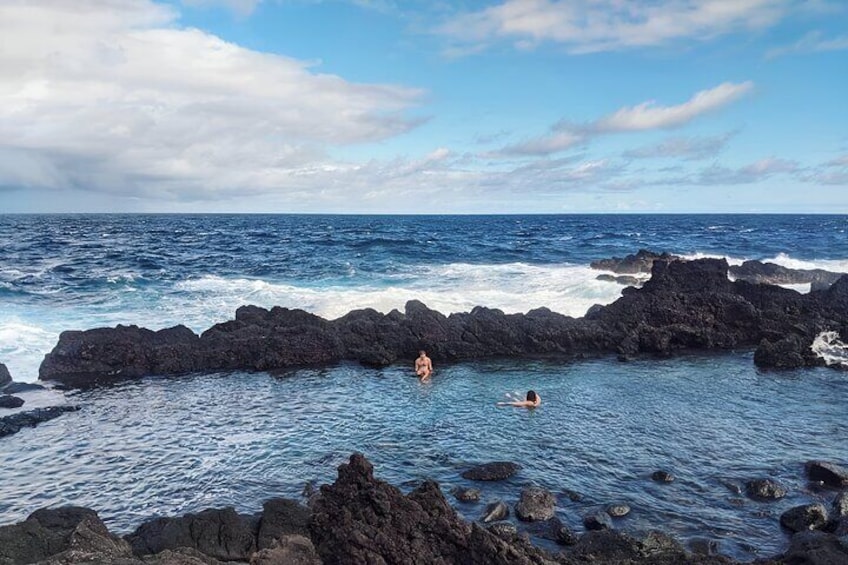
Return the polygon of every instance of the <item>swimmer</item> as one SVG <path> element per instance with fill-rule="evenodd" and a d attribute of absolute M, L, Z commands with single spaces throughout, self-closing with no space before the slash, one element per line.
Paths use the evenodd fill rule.
<path fill-rule="evenodd" d="M 541 397 L 534 390 L 527 391 L 526 400 L 519 400 L 508 402 L 499 402 L 495 404 L 498 406 L 511 406 L 531 408 L 538 407 L 541 403 Z"/>
<path fill-rule="evenodd" d="M 431 358 L 427 357 L 425 350 L 421 350 L 418 357 L 415 362 L 415 368 L 416 374 L 420 379 L 422 381 L 427 380 L 431 375 L 433 370 Z"/>

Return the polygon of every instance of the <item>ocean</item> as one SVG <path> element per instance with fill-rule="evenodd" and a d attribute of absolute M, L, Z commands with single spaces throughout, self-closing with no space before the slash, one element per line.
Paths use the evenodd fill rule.
<path fill-rule="evenodd" d="M 148 518 L 228 505 L 253 513 L 271 496 L 300 497 L 304 484 L 333 481 L 336 466 L 357 450 L 374 461 L 376 475 L 408 491 L 425 478 L 437 479 L 456 508 L 468 519 L 478 519 L 483 506 L 458 504 L 449 493 L 454 486 L 471 486 L 459 476 L 469 465 L 489 460 L 514 460 L 523 468 L 511 481 L 484 486 L 483 503 L 498 497 L 513 505 L 522 486 L 536 483 L 557 493 L 559 518 L 580 532 L 582 515 L 611 502 L 628 502 L 634 511 L 615 525 L 626 531 L 664 530 L 688 544 L 712 540 L 721 552 L 743 560 L 777 554 L 787 546 L 777 518 L 786 508 L 813 500 L 828 503 L 832 493 L 811 488 L 803 478 L 803 462 L 818 458 L 848 463 L 848 372 L 822 368 L 763 373 L 755 368 L 749 350 L 619 362 L 613 358 L 572 361 L 498 359 L 439 367 L 431 383 L 420 384 L 405 365 L 371 370 L 351 363 L 270 374 L 237 372 L 149 378 L 88 391 L 28 393 L 28 406 L 46 405 L 63 396 L 83 409 L 0 440 L 0 525 L 18 521 L 41 506 L 72 503 L 96 508 L 112 530 L 125 534 Z M 198 332 L 227 319 L 243 304 L 300 308 L 331 319 L 364 306 L 387 312 L 414 298 L 446 314 L 481 305 L 518 313 L 543 306 L 574 317 L 620 296 L 622 285 L 597 280 L 590 261 L 650 249 L 691 257 L 725 257 L 731 264 L 754 258 L 792 267 L 848 272 L 848 216 L 676 215 L 480 216 L 123 215 L 0 215 L 0 358 L 16 380 L 36 381 L 39 363 L 64 330 L 131 324 L 157 329 L 181 323 Z M 790 495 L 777 503 L 754 502 L 738 492 L 746 480 L 769 476 L 788 487 Z M 495 403 L 529 388 L 539 391 L 544 401 L 537 411 L 496 408 Z M 679 479 L 668 486 L 650 481 L 652 471 L 670 469 Z"/>

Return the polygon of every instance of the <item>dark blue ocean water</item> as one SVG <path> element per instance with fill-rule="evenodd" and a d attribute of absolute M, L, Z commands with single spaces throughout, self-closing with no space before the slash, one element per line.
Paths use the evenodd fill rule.
<path fill-rule="evenodd" d="M 635 511 L 618 526 L 632 530 L 662 528 L 688 541 L 700 537 L 717 540 L 722 551 L 743 559 L 777 552 L 786 544 L 776 520 L 786 506 L 833 495 L 810 491 L 802 476 L 803 461 L 816 456 L 848 463 L 847 373 L 824 369 L 778 374 L 756 372 L 747 350 L 725 354 L 623 364 L 604 359 L 574 364 L 501 361 L 441 367 L 433 383 L 421 387 L 403 366 L 376 372 L 351 365 L 277 375 L 199 375 L 175 379 L 152 379 L 73 395 L 83 410 L 0 441 L 0 524 L 14 522 L 43 505 L 72 502 L 96 507 L 116 530 L 127 531 L 150 515 L 178 513 L 227 504 L 253 512 L 271 495 L 297 496 L 305 481 L 331 481 L 335 467 L 355 448 L 375 460 L 378 475 L 408 489 L 425 477 L 437 478 L 446 489 L 462 483 L 458 473 L 471 462 L 492 459 L 516 459 L 526 467 L 514 481 L 486 487 L 485 496 L 514 502 L 521 484 L 537 483 L 559 492 L 569 488 L 585 495 L 579 504 L 560 496 L 561 517 L 579 529 L 581 515 L 597 505 L 624 499 Z M 134 323 L 157 329 L 182 322 L 198 332 L 229 317 L 240 304 L 298 307 L 332 318 L 365 306 L 388 312 L 414 297 L 443 312 L 466 311 L 479 304 L 518 313 L 541 306 L 579 317 L 594 303 L 608 303 L 620 296 L 621 286 L 596 280 L 588 262 L 645 248 L 685 255 L 768 260 L 792 267 L 848 271 L 848 216 L 455 216 L 451 217 L 154 215 L 0 216 L 0 358 L 18 380 L 35 380 L 39 363 L 63 330 Z M 751 502 L 726 487 L 758 476 L 773 476 L 790 486 L 790 498 L 773 505 Z M 545 403 L 537 412 L 496 409 L 494 402 L 532 387 L 540 391 Z M 660 487 L 646 478 L 658 467 L 670 467 L 680 479 Z M 60 393 L 31 393 L 28 406 L 62 401 Z M 480 506 L 457 506 L 469 519 L 478 517 Z"/>

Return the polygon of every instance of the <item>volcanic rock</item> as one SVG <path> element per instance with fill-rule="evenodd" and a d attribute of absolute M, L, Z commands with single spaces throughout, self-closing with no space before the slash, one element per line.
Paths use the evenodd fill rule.
<path fill-rule="evenodd" d="M 184 547 L 196 549 L 206 555 L 223 561 L 248 560 L 256 548 L 257 535 L 256 526 L 249 518 L 237 514 L 233 508 L 205 510 L 196 514 L 189 514 L 175 518 L 158 518 L 144 523 L 126 537 L 135 555 L 143 556 Z"/>
<path fill-rule="evenodd" d="M 0 391 L 2 391 L 4 387 L 12 381 L 12 379 L 7 367 L 2 363 L 0 363 Z"/>
<path fill-rule="evenodd" d="M 793 269 L 772 263 L 749 260 L 739 265 L 730 266 L 729 273 L 737 280 L 744 280 L 751 283 L 776 285 L 793 284 L 810 284 L 819 289 L 827 288 L 845 274 L 818 269 L 807 270 L 803 269 Z"/>
<path fill-rule="evenodd" d="M 628 504 L 619 503 L 607 505 L 605 512 L 611 517 L 616 518 L 623 517 L 630 513 L 631 509 Z"/>
<path fill-rule="evenodd" d="M 473 488 L 469 488 L 459 487 L 454 490 L 454 495 L 456 499 L 462 502 L 477 502 L 480 500 L 481 492 L 479 489 Z"/>
<path fill-rule="evenodd" d="M 308 523 L 311 511 L 297 502 L 292 500 L 281 498 L 276 498 L 266 501 L 263 505 L 263 510 L 259 525 L 257 541 L 257 546 L 260 550 L 272 547 L 275 541 L 285 536 L 290 535 L 308 536 Z"/>
<path fill-rule="evenodd" d="M 800 532 L 808 530 L 817 530 L 823 528 L 828 522 L 828 514 L 826 509 L 821 503 L 797 506 L 790 509 L 783 513 L 780 517 L 780 524 L 792 532 Z"/>
<path fill-rule="evenodd" d="M 806 462 L 805 467 L 808 478 L 813 481 L 821 481 L 829 486 L 839 488 L 848 487 L 848 469 L 831 462 L 819 461 L 814 460 Z"/>
<path fill-rule="evenodd" d="M 65 413 L 79 410 L 78 406 L 65 405 L 53 407 L 40 408 L 25 412 L 21 412 L 7 416 L 0 417 L 0 437 L 2 437 L 16 433 L 23 427 L 33 427 L 41 423 L 58 417 Z"/>
<path fill-rule="evenodd" d="M 529 487 L 522 490 L 519 500 L 515 507 L 516 516 L 523 521 L 542 521 L 547 520 L 553 517 L 556 505 L 556 497 L 549 491 L 539 487 Z"/>
<path fill-rule="evenodd" d="M 517 473 L 520 468 L 517 464 L 509 462 L 492 462 L 477 466 L 463 472 L 461 476 L 466 479 L 480 481 L 498 481 L 507 479 Z"/>
<path fill-rule="evenodd" d="M 840 517 L 848 517 L 848 491 L 843 491 L 838 494 L 834 500 L 832 505 L 834 512 L 835 516 Z"/>
<path fill-rule="evenodd" d="M 275 540 L 271 546 L 253 554 L 250 560 L 250 565 L 322 565 L 322 562 L 309 538 L 301 535 L 289 534 Z"/>
<path fill-rule="evenodd" d="M 488 504 L 485 509 L 480 519 L 482 522 L 487 523 L 506 519 L 509 515 L 509 507 L 502 501 L 498 500 Z"/>
<path fill-rule="evenodd" d="M 2 392 L 6 394 L 17 394 L 23 392 L 27 392 L 37 390 L 45 390 L 44 386 L 39 384 L 33 383 L 13 382 L 9 382 L 6 386 L 2 388 Z"/>
<path fill-rule="evenodd" d="M 840 565 L 848 563 L 848 545 L 836 535 L 817 531 L 804 531 L 792 536 L 789 549 L 782 557 L 781 562 L 789 564 L 834 565 Z"/>
<path fill-rule="evenodd" d="M 155 332 L 134 326 L 63 332 L 56 347 L 46 357 L 39 370 L 39 379 L 59 381 L 72 386 L 84 386 L 146 375 L 166 375 L 197 371 L 236 370 L 268 370 L 352 360 L 376 367 L 412 358 L 419 349 L 426 349 L 436 363 L 489 357 L 614 354 L 624 359 L 646 354 L 667 357 L 684 350 L 759 348 L 756 359 L 759 366 L 815 366 L 823 363 L 808 348 L 822 331 L 840 331 L 848 339 L 848 276 L 843 276 L 825 291 L 803 294 L 776 286 L 728 280 L 728 262 L 717 259 L 686 261 L 660 257 L 651 260 L 651 277 L 641 288 L 627 287 L 613 304 L 592 309 L 591 315 L 576 319 L 541 308 L 519 315 L 483 307 L 445 316 L 412 299 L 403 312 L 393 311 L 385 315 L 373 310 L 356 310 L 331 322 L 303 311 L 276 307 L 269 310 L 247 305 L 237 309 L 235 319 L 214 326 L 198 336 L 181 326 Z"/>
<path fill-rule="evenodd" d="M 0 395 L 0 408 L 7 408 L 5 409 L 17 408 L 24 405 L 24 400 L 18 397 L 13 396 L 4 394 L 5 395 Z"/>
<path fill-rule="evenodd" d="M 593 530 L 612 529 L 613 527 L 612 521 L 610 515 L 604 511 L 598 511 L 584 516 L 583 521 L 584 527 L 588 530 Z"/>
<path fill-rule="evenodd" d="M 787 492 L 786 488 L 771 479 L 766 478 L 748 481 L 745 485 L 747 495 L 756 500 L 775 500 L 780 499 L 786 496 Z"/>
<path fill-rule="evenodd" d="M 312 541 L 324 564 L 344 564 L 348 565 L 417 563 L 448 564 L 452 563 L 477 564 L 508 564 L 553 563 L 552 559 L 540 550 L 529 545 L 511 544 L 483 529 L 463 522 L 447 502 L 436 483 L 428 480 L 405 497 L 398 489 L 374 478 L 372 465 L 361 455 L 354 454 L 348 463 L 340 466 L 335 484 L 322 486 L 320 497 L 316 500 L 309 526 Z"/>
<path fill-rule="evenodd" d="M 614 257 L 590 262 L 590 267 L 597 270 L 603 270 L 610 271 L 621 274 L 627 274 L 650 273 L 652 269 L 654 262 L 658 260 L 667 261 L 678 260 L 681 258 L 664 252 L 659 254 L 645 249 L 641 249 L 635 254 L 628 255 L 622 258 Z"/>
<path fill-rule="evenodd" d="M 19 564 L 39 562 L 52 558 L 57 561 L 66 560 L 70 562 L 85 561 L 83 557 L 95 555 L 104 561 L 119 558 L 128 558 L 132 556 L 129 544 L 110 533 L 94 511 L 79 507 L 68 506 L 50 509 L 41 509 L 33 513 L 23 522 L 13 525 L 0 527 L 0 563 Z"/>
<path fill-rule="evenodd" d="M 651 479 L 656 482 L 664 483 L 668 483 L 672 482 L 676 479 L 673 474 L 667 471 L 663 470 L 658 470 L 651 474 Z"/>

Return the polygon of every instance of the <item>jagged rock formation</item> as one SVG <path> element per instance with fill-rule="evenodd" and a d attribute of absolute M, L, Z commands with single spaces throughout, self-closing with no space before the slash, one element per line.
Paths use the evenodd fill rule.
<path fill-rule="evenodd" d="M 848 339 L 848 275 L 826 290 L 802 294 L 781 287 L 728 280 L 728 265 L 724 260 L 704 259 L 695 261 L 654 261 L 650 278 L 641 289 L 625 288 L 622 297 L 608 306 L 594 308 L 587 317 L 575 319 L 541 308 L 520 315 L 477 306 L 469 313 L 443 315 L 414 300 L 407 303 L 404 313 L 393 311 L 385 315 L 369 309 L 354 311 L 332 322 L 300 310 L 246 306 L 237 309 L 235 320 L 215 325 L 199 337 L 182 325 L 156 332 L 134 326 L 62 332 L 59 342 L 40 367 L 40 378 L 57 380 L 74 387 L 153 374 L 165 375 L 199 371 L 236 370 L 266 370 L 351 360 L 378 367 L 411 358 L 422 347 L 437 361 L 454 361 L 497 356 L 616 354 L 624 358 L 641 354 L 667 356 L 684 349 L 725 349 L 761 346 L 756 361 L 759 366 L 792 366 L 822 364 L 809 348 L 816 335 L 829 329 Z"/>
<path fill-rule="evenodd" d="M 238 515 L 232 508 L 212 509 L 175 518 L 158 518 L 143 524 L 124 540 L 110 533 L 94 511 L 76 506 L 37 510 L 21 523 L 0 527 L 0 565 L 109 563 L 117 565 L 219 565 L 219 559 L 256 565 L 387 564 L 420 563 L 478 565 L 502 564 L 541 565 L 592 563 L 606 565 L 736 564 L 724 556 L 690 554 L 673 538 L 655 531 L 640 539 L 612 529 L 607 514 L 599 511 L 601 529 L 577 536 L 557 518 L 528 525 L 533 535 L 554 540 L 566 548 L 554 555 L 530 544 L 528 535 L 509 522 L 497 522 L 486 529 L 462 520 L 448 503 L 437 484 L 428 480 L 409 494 L 375 478 L 371 464 L 359 453 L 338 468 L 338 479 L 331 485 L 322 486 L 310 509 L 285 499 L 269 499 L 258 516 Z M 848 563 L 848 548 L 840 538 L 839 524 L 829 524 L 823 506 L 814 512 L 794 509 L 780 519 L 797 530 L 786 553 L 771 560 L 760 559 L 756 563 Z"/>

